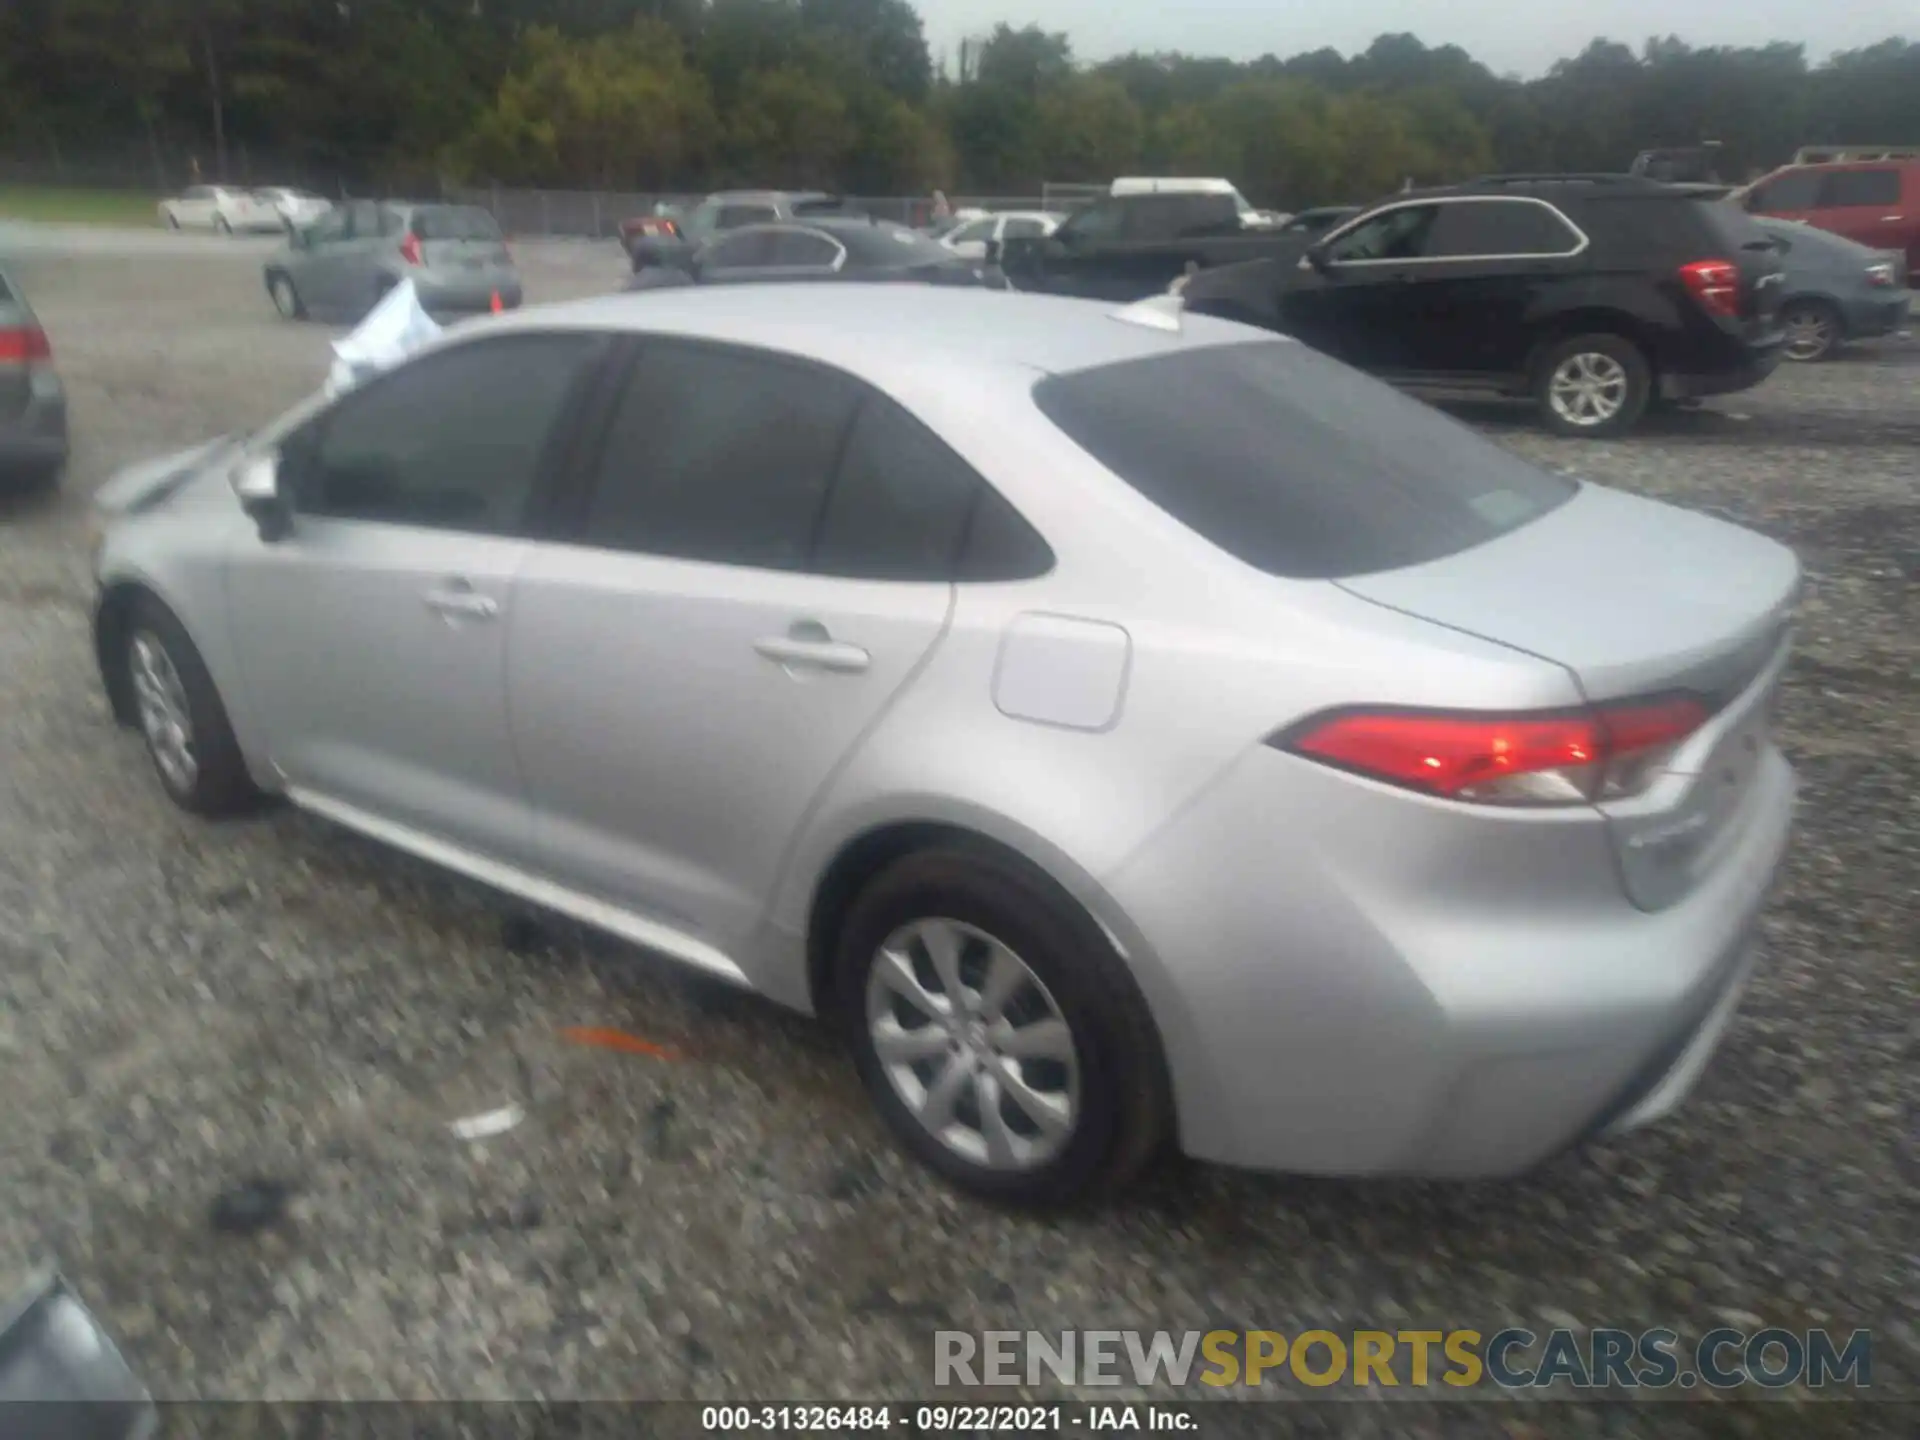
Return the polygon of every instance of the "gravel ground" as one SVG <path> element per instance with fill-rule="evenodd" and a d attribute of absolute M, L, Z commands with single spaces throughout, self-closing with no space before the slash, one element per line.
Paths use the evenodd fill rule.
<path fill-rule="evenodd" d="M 83 496 L 120 463 L 264 419 L 320 382 L 332 330 L 278 322 L 260 288 L 255 245 L 99 241 L 63 249 L 14 230 L 0 238 L 50 333 L 73 400 L 78 455 L 60 496 L 0 508 L 0 1077 L 12 1119 L 0 1132 L 0 1286 L 57 1258 L 161 1397 L 926 1397 L 935 1329 L 1477 1327 L 1873 1327 L 1876 1390 L 1920 1398 L 1915 1107 L 1920 748 L 1920 344 L 1893 339 L 1604 445 L 1554 441 L 1500 409 L 1463 412 L 1525 455 L 1747 523 L 1795 546 L 1812 582 L 1781 723 L 1805 788 L 1796 848 L 1764 929 L 1765 959 L 1740 1017 L 1690 1105 L 1668 1123 L 1501 1185 L 1355 1184 L 1263 1177 L 1172 1163 L 1127 1201 L 1090 1215 L 1039 1222 L 960 1201 L 890 1149 L 846 1065 L 815 1026 L 596 936 L 524 923 L 503 900 L 289 811 L 215 827 L 166 804 L 136 739 L 110 725 L 89 655 Z M 519 248 L 532 301 L 612 289 L 622 266 L 612 246 L 526 245 Z M 209 1224 L 215 1196 L 255 1176 L 292 1186 L 285 1217 L 242 1238 Z M 666 1059 L 562 1045 L 555 1032 L 578 1024 L 616 1027 L 678 1050 Z M 518 1100 L 527 1122 L 483 1144 L 453 1139 L 447 1121 Z M 1683 1412 L 1667 1405 L 1613 1416 L 1606 1434 L 1670 1433 Z M 1348 1405 L 1338 1420 L 1406 1429 L 1414 1412 Z M 1889 1406 L 1847 1419 L 1850 1433 L 1914 1419 Z M 1479 1417 L 1490 1433 L 1543 1433 Z"/>

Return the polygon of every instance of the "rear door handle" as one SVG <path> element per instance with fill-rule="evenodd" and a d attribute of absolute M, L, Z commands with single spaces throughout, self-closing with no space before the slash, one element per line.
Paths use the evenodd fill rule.
<path fill-rule="evenodd" d="M 756 653 L 789 669 L 816 669 L 838 674 L 857 674 L 868 669 L 871 659 L 868 651 L 856 645 L 833 640 L 824 626 L 811 620 L 794 623 L 786 636 L 763 638 L 753 643 Z"/>
<path fill-rule="evenodd" d="M 498 603 L 490 597 L 474 591 L 469 582 L 455 579 L 442 587 L 427 591 L 422 595 L 423 602 L 427 607 L 450 619 L 457 616 L 479 619 L 492 619 L 498 615 Z"/>
<path fill-rule="evenodd" d="M 1903 215 L 1898 214 L 1882 216 L 1882 223 L 1896 223 L 1903 220 Z"/>

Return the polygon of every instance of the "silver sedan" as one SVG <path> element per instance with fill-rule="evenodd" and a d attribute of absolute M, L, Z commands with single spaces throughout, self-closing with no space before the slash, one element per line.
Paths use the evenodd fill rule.
<path fill-rule="evenodd" d="M 898 1140 L 959 1186 L 1014 1202 L 1053 1203 L 1121 1184 L 1168 1142 L 1215 1162 L 1341 1175 L 1501 1176 L 1672 1110 L 1704 1066 L 1750 975 L 1754 922 L 1786 843 L 1795 782 L 1768 729 L 1800 573 L 1790 551 L 1722 521 L 1539 471 L 1446 417 L 1294 342 L 1150 301 L 1121 311 L 1091 301 L 915 287 L 735 286 L 606 298 L 468 326 L 335 401 L 314 400 L 255 433 L 128 472 L 107 487 L 95 639 L 114 714 L 144 735 L 165 791 L 189 810 L 220 814 L 270 795 L 831 1022 Z"/>

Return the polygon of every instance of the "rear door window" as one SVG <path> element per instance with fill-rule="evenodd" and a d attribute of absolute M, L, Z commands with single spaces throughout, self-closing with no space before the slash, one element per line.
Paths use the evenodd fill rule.
<path fill-rule="evenodd" d="M 1494 199 L 1453 202 L 1440 207 L 1424 252 L 1430 258 L 1467 259 L 1485 257 L 1538 257 L 1570 255 L 1580 248 L 1584 239 L 1559 212 L 1546 204 L 1514 199 Z"/>
<path fill-rule="evenodd" d="M 1046 232 L 1045 224 L 1037 220 L 1024 217 L 1017 217 L 1006 220 L 1002 233 L 1004 238 L 1035 238 L 1043 236 Z"/>
<path fill-rule="evenodd" d="M 1822 178 L 1821 171 L 1787 171 L 1754 190 L 1750 204 L 1752 209 L 1765 212 L 1793 212 L 1810 210 L 1817 207 Z"/>
<path fill-rule="evenodd" d="M 753 224 L 766 223 L 777 219 L 778 215 L 773 207 L 761 204 L 733 204 L 720 206 L 715 227 L 722 230 Z"/>
<path fill-rule="evenodd" d="M 775 264 L 780 240 L 779 232 L 767 229 L 753 229 L 728 235 L 714 242 L 702 256 L 701 263 L 703 270 L 721 271 L 770 267 Z"/>
<path fill-rule="evenodd" d="M 1270 341 L 1199 348 L 1051 376 L 1035 384 L 1034 401 L 1052 422 L 1116 476 L 1218 548 L 1267 573 L 1290 578 L 1337 578 L 1417 565 L 1477 546 L 1546 514 L 1576 493 L 1575 483 L 1541 471 L 1447 416 L 1296 343 Z"/>
<path fill-rule="evenodd" d="M 836 241 L 817 231 L 801 230 L 782 230 L 773 232 L 774 237 L 771 264 L 784 268 L 827 270 L 833 267 L 843 254 L 842 248 Z"/>
<path fill-rule="evenodd" d="M 862 405 L 825 509 L 811 568 L 827 574 L 873 579 L 942 580 L 953 577 L 975 497 L 984 484 L 946 445 L 892 401 L 871 393 Z"/>
<path fill-rule="evenodd" d="M 1901 197 L 1900 174 L 1895 168 L 1838 170 L 1826 173 L 1817 209 L 1899 205 Z"/>
<path fill-rule="evenodd" d="M 862 393 L 855 380 L 820 367 L 728 347 L 647 341 L 615 410 L 599 462 L 582 538 L 592 545 L 733 565 L 794 570 L 804 565 L 834 470 Z"/>

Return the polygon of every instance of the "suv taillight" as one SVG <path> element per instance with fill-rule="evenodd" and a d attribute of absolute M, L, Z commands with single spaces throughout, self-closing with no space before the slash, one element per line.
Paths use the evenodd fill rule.
<path fill-rule="evenodd" d="M 1872 263 L 1865 268 L 1869 286 L 1889 288 L 1894 287 L 1896 283 L 1894 264 L 1890 261 Z"/>
<path fill-rule="evenodd" d="M 1690 293 L 1709 312 L 1728 318 L 1739 319 L 1739 295 L 1740 271 L 1736 264 L 1727 260 L 1710 259 L 1692 262 L 1680 267 L 1679 276 Z"/>
<path fill-rule="evenodd" d="M 30 364 L 51 359 L 51 348 L 45 332 L 37 326 L 18 326 L 14 327 L 0 327 L 0 363 Z"/>
<path fill-rule="evenodd" d="M 1338 713 L 1275 738 L 1276 747 L 1380 781 L 1458 801 L 1509 806 L 1575 805 L 1633 795 L 1648 788 L 1677 747 L 1707 719 L 1707 709 L 1694 697 L 1673 696 L 1560 714 L 1506 716 L 1435 711 L 1363 710 Z"/>
<path fill-rule="evenodd" d="M 400 246 L 400 254 L 407 264 L 418 266 L 423 263 L 421 244 L 419 237 L 409 232 L 403 239 Z"/>

